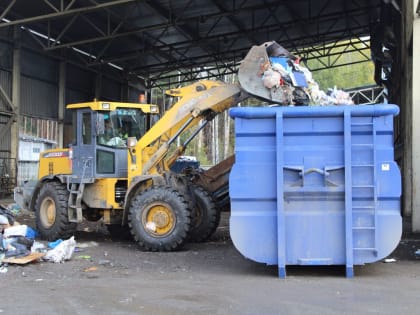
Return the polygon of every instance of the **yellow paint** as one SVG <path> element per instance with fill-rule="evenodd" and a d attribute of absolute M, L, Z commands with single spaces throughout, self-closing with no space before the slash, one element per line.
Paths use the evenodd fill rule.
<path fill-rule="evenodd" d="M 132 178 L 139 175 L 160 174 L 170 168 L 176 157 L 167 157 L 169 150 L 168 141 L 177 134 L 189 119 L 192 119 L 185 131 L 190 130 L 198 125 L 205 115 L 211 113 L 219 113 L 236 104 L 236 99 L 239 95 L 241 90 L 239 86 L 225 83 L 220 81 L 203 80 L 185 87 L 166 91 L 166 94 L 180 98 L 163 116 L 137 143 L 132 153 L 136 155 L 135 161 L 129 156 L 128 178 L 130 183 Z M 180 156 L 183 152 L 183 148 L 178 148 L 176 152 Z"/>
<path fill-rule="evenodd" d="M 116 178 L 101 178 L 103 179 L 98 179 L 93 183 L 85 186 L 84 196 L 83 200 L 89 208 L 107 209 L 111 209 L 122 210 L 122 206 L 115 202 L 115 183 L 120 179 Z"/>
<path fill-rule="evenodd" d="M 69 158 L 69 149 L 52 149 L 54 150 L 49 150 L 42 152 L 40 156 L 39 167 L 39 179 L 46 177 L 44 176 L 59 174 L 72 174 L 71 160 Z"/>
<path fill-rule="evenodd" d="M 150 104 L 126 103 L 117 102 L 97 101 L 93 101 L 91 102 L 79 103 L 75 104 L 71 104 L 67 105 L 67 108 L 70 109 L 89 108 L 94 111 L 100 111 L 105 110 L 110 111 L 115 110 L 119 108 L 128 108 L 141 109 L 145 113 L 151 113 L 155 114 L 159 113 L 158 105 Z"/>

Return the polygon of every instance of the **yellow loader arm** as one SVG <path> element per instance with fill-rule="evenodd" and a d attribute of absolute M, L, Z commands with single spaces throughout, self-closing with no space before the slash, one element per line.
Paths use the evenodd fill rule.
<path fill-rule="evenodd" d="M 163 160 L 167 155 L 170 146 L 181 134 L 197 125 L 202 121 L 210 121 L 216 114 L 224 111 L 241 101 L 241 89 L 236 85 L 227 84 L 219 81 L 212 81 L 204 80 L 182 88 L 169 90 L 165 93 L 172 96 L 180 97 L 180 100 L 166 112 L 163 116 L 137 143 L 134 148 L 130 148 L 131 164 L 129 178 L 134 178 L 131 176 L 161 173 L 169 168 L 179 155 L 181 155 L 187 143 L 176 149 L 171 158 Z M 135 159 L 135 151 L 139 154 L 140 159 Z M 199 128 L 194 134 L 203 128 Z M 159 169 L 156 167 L 160 164 Z"/>
<path fill-rule="evenodd" d="M 275 98 L 264 86 L 262 82 L 262 74 L 269 61 L 266 50 L 273 42 L 268 42 L 258 46 L 252 47 L 240 66 L 238 73 L 239 85 L 228 84 L 220 81 L 203 80 L 182 88 L 168 90 L 165 94 L 181 98 L 163 116 L 135 145 L 129 147 L 131 163 L 129 163 L 129 180 L 139 175 L 158 174 L 168 169 L 184 151 L 185 147 L 207 122 L 212 120 L 215 115 L 222 112 L 238 103 L 250 94 L 260 99 L 275 102 Z M 198 125 L 201 121 L 202 123 L 187 141 L 175 150 L 170 157 L 167 157 L 170 146 L 182 133 Z"/>

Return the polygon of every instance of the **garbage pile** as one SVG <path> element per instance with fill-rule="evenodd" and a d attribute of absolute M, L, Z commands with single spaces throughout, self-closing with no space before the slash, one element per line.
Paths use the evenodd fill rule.
<path fill-rule="evenodd" d="M 261 65 L 261 70 L 263 83 L 266 88 L 270 89 L 270 93 L 275 96 L 273 99 L 279 100 L 281 104 L 286 105 L 292 104 L 297 105 L 351 105 L 353 102 L 349 94 L 343 90 L 339 90 L 335 87 L 330 89 L 326 92 L 320 90 L 319 85 L 313 78 L 311 72 L 305 67 L 301 65 L 301 59 L 293 55 L 279 44 L 274 42 L 266 49 L 269 60 Z"/>
<path fill-rule="evenodd" d="M 34 229 L 27 225 L 18 223 L 15 219 L 14 213 L 9 209 L 0 205 L 0 273 L 7 273 L 7 264 L 12 263 L 22 264 L 41 259 L 57 263 L 63 262 L 66 260 L 70 260 L 74 251 L 76 246 L 76 242 L 73 236 L 67 240 L 58 240 L 54 242 L 50 242 L 47 246 L 42 243 L 35 240 L 37 233 Z"/>

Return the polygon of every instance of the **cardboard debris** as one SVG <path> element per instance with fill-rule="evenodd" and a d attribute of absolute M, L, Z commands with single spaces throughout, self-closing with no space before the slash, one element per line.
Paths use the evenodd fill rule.
<path fill-rule="evenodd" d="M 10 258 L 6 258 L 1 261 L 2 263 L 17 264 L 25 264 L 38 260 L 46 254 L 44 253 L 32 253 L 26 256 L 17 258 L 12 257 Z"/>

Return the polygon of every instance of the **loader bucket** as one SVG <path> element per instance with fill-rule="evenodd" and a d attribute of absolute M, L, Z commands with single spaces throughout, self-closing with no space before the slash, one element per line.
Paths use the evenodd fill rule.
<path fill-rule="evenodd" d="M 285 104 L 285 97 L 283 91 L 280 89 L 269 89 L 264 86 L 263 81 L 263 76 L 265 71 L 270 68 L 270 62 L 269 57 L 267 54 L 267 47 L 269 51 L 271 46 L 279 46 L 276 42 L 272 41 L 273 42 L 267 42 L 261 45 L 252 47 L 240 65 L 238 72 L 238 79 L 242 89 L 249 94 L 267 101 L 271 103 L 276 103 Z M 283 49 L 285 54 L 289 54 L 287 50 Z"/>

